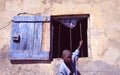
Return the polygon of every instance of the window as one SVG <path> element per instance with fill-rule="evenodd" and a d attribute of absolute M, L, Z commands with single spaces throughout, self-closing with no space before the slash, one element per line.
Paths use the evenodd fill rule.
<path fill-rule="evenodd" d="M 44 42 L 44 37 L 43 28 L 45 25 L 43 24 L 49 23 L 50 26 L 50 17 L 38 16 L 14 16 L 12 20 L 12 24 L 11 37 L 10 44 L 9 59 L 14 60 L 47 60 L 51 59 L 49 57 L 50 50 L 45 50 L 45 48 L 43 48 L 42 42 Z M 51 38 L 47 39 L 50 40 L 50 39 Z M 50 45 L 49 42 L 48 45 Z"/>
<path fill-rule="evenodd" d="M 87 20 L 89 16 L 89 14 L 86 14 L 82 15 L 63 15 L 53 16 L 51 17 L 52 23 L 51 21 L 52 28 L 53 38 L 52 36 L 53 40 L 53 45 L 52 43 L 53 47 L 52 45 L 53 50 L 52 48 L 53 52 L 53 58 L 60 58 L 62 54 L 62 52 L 64 49 L 68 49 L 73 52 L 78 46 L 79 45 L 79 41 L 82 39 L 84 40 L 83 47 L 82 45 L 81 51 L 79 55 L 79 57 L 88 57 L 88 53 L 87 40 L 87 21 L 89 20 Z"/>
<path fill-rule="evenodd" d="M 79 42 L 82 38 L 84 41 L 83 46 L 82 46 L 80 55 L 78 56 L 81 57 L 88 57 L 87 37 L 87 20 L 89 16 L 88 14 L 83 14 L 85 15 L 61 15 L 48 17 L 42 16 L 14 16 L 12 20 L 12 25 L 10 41 L 9 59 L 12 60 L 51 60 L 54 58 L 61 58 L 62 51 L 65 49 L 68 49 L 73 52 L 78 46 L 79 44 Z"/>

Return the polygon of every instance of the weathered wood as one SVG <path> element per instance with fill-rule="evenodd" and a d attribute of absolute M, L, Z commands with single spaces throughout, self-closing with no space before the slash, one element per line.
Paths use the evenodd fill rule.
<path fill-rule="evenodd" d="M 35 50 L 41 51 L 41 47 L 42 43 L 41 45 L 42 41 L 42 25 L 43 27 L 42 23 L 43 22 L 39 23 L 35 23 L 34 30 L 34 50 Z M 45 18 L 43 17 L 39 17 L 35 16 L 35 20 L 43 20 Z"/>
<path fill-rule="evenodd" d="M 12 36 L 15 35 L 19 35 L 19 27 L 18 23 L 16 23 L 12 22 L 12 26 L 11 35 L 10 46 L 10 50 L 18 50 L 19 48 L 19 43 L 17 43 L 12 40 Z"/>
<path fill-rule="evenodd" d="M 35 27 L 34 30 L 35 28 L 34 32 L 35 30 L 34 35 L 34 50 L 38 50 L 41 51 L 41 47 L 42 43 L 41 45 L 42 41 L 42 23 L 35 23 Z"/>
<path fill-rule="evenodd" d="M 49 60 L 50 52 L 49 54 L 50 50 L 49 52 L 50 49 L 48 49 L 50 45 L 51 44 L 46 43 L 50 41 L 50 30 L 49 28 L 46 30 L 45 31 L 45 40 L 44 40 L 48 47 L 46 49 L 44 48 L 46 50 L 42 50 L 42 42 L 43 38 L 42 40 L 43 30 L 42 30 L 43 28 L 42 27 L 44 22 L 40 22 L 42 21 L 46 21 L 46 19 L 48 22 L 48 19 L 45 18 L 47 17 L 35 16 L 17 16 L 13 17 L 13 23 L 12 27 L 11 36 L 15 34 L 20 35 L 20 42 L 17 43 L 12 40 L 12 39 L 11 37 L 11 41 L 10 45 L 11 44 L 10 48 L 9 59 L 14 60 Z M 35 21 L 41 21 L 39 22 L 34 22 Z M 33 22 L 29 22 L 29 21 L 33 21 Z M 50 18 L 48 16 L 49 20 Z M 46 32 L 48 30 L 47 34 Z M 48 40 L 46 39 L 49 38 Z M 25 22 L 22 22 L 23 21 Z M 46 45 L 45 46 L 46 48 Z"/>
<path fill-rule="evenodd" d="M 30 22 L 28 23 L 33 22 L 46 22 L 44 21 L 48 22 L 47 21 L 49 22 L 50 21 L 50 17 L 40 16 L 14 16 L 12 21 L 15 22 Z M 36 20 L 36 18 L 37 18 L 37 19 Z"/>
<path fill-rule="evenodd" d="M 45 52 L 44 50 L 44 52 L 38 51 L 33 51 L 27 50 L 21 51 L 23 50 L 17 50 L 15 51 L 10 51 L 9 55 L 9 59 L 14 60 L 49 60 L 49 52 Z"/>
<path fill-rule="evenodd" d="M 27 40 L 27 49 L 25 50 L 33 50 L 34 40 L 34 23 L 31 23 L 27 24 L 27 35 L 28 33 Z"/>
<path fill-rule="evenodd" d="M 20 46 L 19 50 L 26 50 L 27 48 L 27 36 L 28 36 L 27 32 L 28 28 L 26 23 L 21 23 L 19 24 L 19 28 L 20 40 Z"/>
<path fill-rule="evenodd" d="M 43 33 L 42 38 L 43 36 L 42 43 L 42 50 L 45 51 L 50 51 L 50 23 L 43 23 Z"/>

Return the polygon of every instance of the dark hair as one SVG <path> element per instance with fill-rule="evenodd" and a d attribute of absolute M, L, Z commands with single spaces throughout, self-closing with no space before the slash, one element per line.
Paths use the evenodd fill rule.
<path fill-rule="evenodd" d="M 71 51 L 67 50 L 64 50 L 62 53 L 62 58 L 67 55 L 71 55 Z"/>

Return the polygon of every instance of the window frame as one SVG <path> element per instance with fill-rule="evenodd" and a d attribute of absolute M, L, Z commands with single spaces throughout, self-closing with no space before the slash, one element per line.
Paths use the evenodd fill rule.
<path fill-rule="evenodd" d="M 89 36 L 90 38 L 89 33 L 90 33 L 89 30 L 90 20 L 89 22 L 90 18 L 90 14 L 70 14 L 66 15 L 51 15 L 51 21 L 53 17 L 57 17 L 68 16 L 74 16 L 75 17 L 80 16 L 82 18 L 87 18 L 87 27 L 88 25 L 87 34 L 87 41 L 88 39 L 87 44 L 87 52 L 88 50 L 87 54 L 88 54 L 87 58 L 90 57 L 91 53 L 90 55 L 90 49 L 89 45 L 90 47 L 89 40 Z M 51 46 L 50 51 L 52 51 L 51 53 L 52 53 L 52 57 L 54 60 L 53 54 L 53 50 L 52 52 L 53 49 L 53 32 L 52 21 L 50 25 L 51 25 L 51 37 L 52 38 L 51 41 L 52 39 L 51 44 L 50 48 Z M 56 58 L 60 58 L 62 57 L 58 57 Z"/>

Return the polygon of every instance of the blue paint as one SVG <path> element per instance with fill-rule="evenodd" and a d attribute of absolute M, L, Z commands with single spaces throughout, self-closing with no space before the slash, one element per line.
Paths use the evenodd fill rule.
<path fill-rule="evenodd" d="M 38 51 L 32 51 L 28 50 L 22 51 L 23 50 L 18 50 L 16 51 L 10 51 L 9 55 L 9 59 L 14 60 L 49 60 L 49 52 L 48 52 L 42 51 L 44 52 Z"/>
<path fill-rule="evenodd" d="M 49 21 L 50 23 L 50 17 L 47 18 L 43 16 L 14 16 L 12 20 L 13 20 L 11 34 L 10 46 L 9 57 L 10 60 L 49 60 L 50 53 L 43 50 L 41 50 L 42 44 L 42 28 L 43 24 L 45 21 Z M 17 42 L 17 43 L 12 40 L 12 35 L 13 35 L 16 34 L 20 35 L 20 42 Z M 35 21 L 40 21 L 38 22 Z"/>
<path fill-rule="evenodd" d="M 42 45 L 42 23 L 35 23 L 35 27 L 34 30 L 35 28 L 34 33 L 34 50 L 39 50 L 40 52 Z"/>
<path fill-rule="evenodd" d="M 12 19 L 13 22 L 39 22 L 50 21 L 50 17 L 48 16 L 49 17 L 43 16 L 14 16 Z"/>
<path fill-rule="evenodd" d="M 18 35 L 19 34 L 19 30 L 18 23 L 14 23 L 13 21 L 12 25 L 11 36 L 11 40 L 13 35 Z M 14 50 L 18 50 L 19 48 L 19 43 L 15 43 L 12 39 L 10 42 L 10 49 Z"/>

